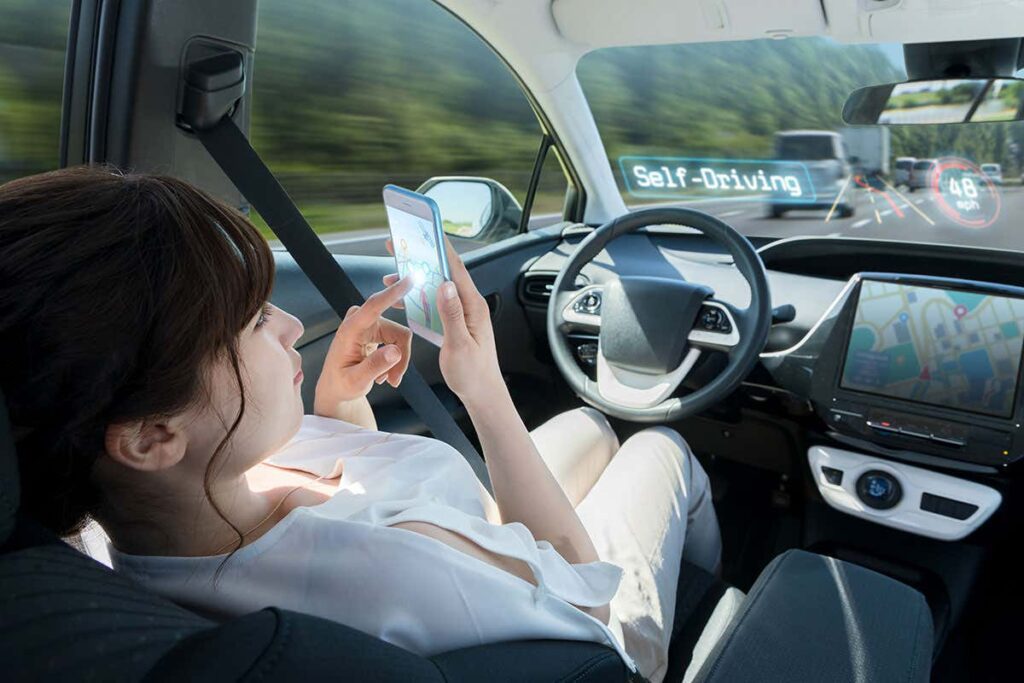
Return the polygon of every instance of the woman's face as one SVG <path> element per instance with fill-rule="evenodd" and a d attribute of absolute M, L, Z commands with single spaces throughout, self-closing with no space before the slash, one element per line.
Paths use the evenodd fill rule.
<path fill-rule="evenodd" d="M 245 397 L 245 410 L 243 418 L 222 456 L 218 458 L 217 476 L 237 476 L 261 462 L 280 448 L 297 432 L 303 415 L 301 357 L 293 346 L 304 330 L 299 319 L 268 303 L 249 323 L 239 336 L 238 352 Z M 238 413 L 240 402 L 237 381 L 229 361 L 226 357 L 216 363 L 209 377 L 209 402 L 206 407 L 198 409 L 195 417 L 186 428 L 188 435 L 188 452 L 196 468 L 202 471 Z"/>

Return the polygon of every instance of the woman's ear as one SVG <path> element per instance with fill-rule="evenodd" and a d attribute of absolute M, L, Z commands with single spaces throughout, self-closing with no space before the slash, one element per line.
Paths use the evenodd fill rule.
<path fill-rule="evenodd" d="M 169 468 L 179 463 L 186 453 L 187 436 L 178 420 L 173 418 L 145 422 L 141 421 L 113 424 L 107 427 L 105 437 L 105 447 L 109 457 L 123 466 L 140 471 L 155 471 Z"/>

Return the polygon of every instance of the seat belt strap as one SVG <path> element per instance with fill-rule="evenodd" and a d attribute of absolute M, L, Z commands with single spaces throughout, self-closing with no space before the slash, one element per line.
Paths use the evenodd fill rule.
<path fill-rule="evenodd" d="M 341 318 L 351 305 L 364 303 L 365 297 L 317 235 L 230 116 L 224 116 L 216 125 L 193 131 L 215 161 L 240 192 L 258 212 L 315 287 Z M 493 493 L 485 462 L 416 368 L 410 364 L 398 389 L 402 396 L 435 437 L 449 444 L 464 456 L 487 491 Z"/>

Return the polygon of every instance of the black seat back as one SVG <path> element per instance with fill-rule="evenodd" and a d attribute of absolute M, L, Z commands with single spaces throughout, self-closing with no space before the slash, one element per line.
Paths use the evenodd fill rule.
<path fill-rule="evenodd" d="M 3 393 L 0 391 L 0 548 L 5 543 L 13 531 L 20 502 L 20 484 L 14 443 Z"/>

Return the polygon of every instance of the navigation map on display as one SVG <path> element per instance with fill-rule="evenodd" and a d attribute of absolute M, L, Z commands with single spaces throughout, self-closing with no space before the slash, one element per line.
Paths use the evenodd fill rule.
<path fill-rule="evenodd" d="M 437 292 L 444 279 L 439 260 L 434 227 L 430 221 L 390 207 L 386 207 L 389 223 L 392 227 L 393 243 L 399 276 L 412 275 L 413 287 L 403 299 L 408 320 L 443 336 L 443 329 L 436 303 Z"/>
<path fill-rule="evenodd" d="M 1012 412 L 1021 354 L 1024 329 L 1024 300 L 874 281 L 863 281 L 842 378 L 842 387 L 903 399 L 1008 417 Z"/>

